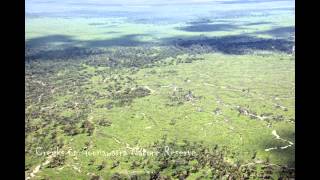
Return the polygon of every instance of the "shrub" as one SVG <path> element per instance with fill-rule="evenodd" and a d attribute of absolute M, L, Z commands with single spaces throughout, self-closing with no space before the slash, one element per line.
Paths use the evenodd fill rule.
<path fill-rule="evenodd" d="M 69 124 L 64 126 L 62 127 L 64 128 L 62 128 L 65 134 L 69 136 L 73 136 L 79 134 L 80 132 L 78 128 L 74 125 Z"/>
<path fill-rule="evenodd" d="M 104 160 L 97 168 L 98 172 L 99 171 L 105 168 L 106 166 L 106 162 Z"/>
<path fill-rule="evenodd" d="M 98 124 L 101 126 L 111 126 L 112 122 L 108 120 L 104 119 L 100 120 L 99 120 Z"/>
<path fill-rule="evenodd" d="M 81 126 L 86 134 L 87 132 L 89 136 L 93 134 L 95 127 L 94 126 L 90 121 L 86 120 L 82 123 L 82 126 Z"/>
<path fill-rule="evenodd" d="M 49 168 L 53 168 L 58 167 L 64 165 L 66 159 L 65 156 L 59 154 L 59 155 L 53 157 L 51 162 L 49 163 L 47 167 Z"/>

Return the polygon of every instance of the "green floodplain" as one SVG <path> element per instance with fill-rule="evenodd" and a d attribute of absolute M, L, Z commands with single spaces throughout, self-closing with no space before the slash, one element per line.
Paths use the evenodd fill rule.
<path fill-rule="evenodd" d="M 131 6 L 126 7 L 104 4 L 92 5 L 85 11 L 52 11 L 50 1 L 45 2 L 47 9 L 26 13 L 25 90 L 25 167 L 26 179 L 53 179 L 59 180 L 82 179 L 156 179 L 160 180 L 177 179 L 295 179 L 295 67 L 294 44 L 294 1 L 258 1 L 254 3 L 240 0 L 216 3 L 188 4 Z M 79 4 L 71 7 L 83 7 L 87 4 Z"/>

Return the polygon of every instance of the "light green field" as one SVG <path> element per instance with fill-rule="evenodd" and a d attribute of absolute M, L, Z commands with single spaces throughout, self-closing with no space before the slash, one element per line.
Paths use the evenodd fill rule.
<path fill-rule="evenodd" d="M 262 31 L 271 30 L 276 27 L 287 27 L 294 26 L 294 16 L 281 12 L 279 13 L 273 14 L 261 17 L 262 16 L 257 16 L 230 18 L 226 18 L 213 20 L 213 23 L 230 22 L 239 28 L 232 29 L 232 31 L 215 31 L 195 32 L 191 32 L 179 30 L 179 27 L 186 26 L 185 22 L 178 23 L 158 24 L 150 24 L 130 22 L 123 18 L 59 18 L 54 17 L 32 18 L 26 19 L 26 40 L 53 35 L 63 35 L 72 37 L 75 40 L 83 41 L 94 40 L 106 40 L 119 38 L 123 36 L 135 34 L 140 35 L 137 40 L 142 42 L 151 41 L 156 42 L 161 40 L 161 38 L 184 37 L 190 37 L 204 35 L 207 37 L 213 37 L 231 35 L 237 35 L 250 34 L 258 37 L 271 38 L 273 35 L 263 34 L 253 34 Z M 271 22 L 270 24 L 260 24 L 249 26 L 245 25 L 246 22 L 254 23 Z M 91 25 L 95 23 L 99 25 Z"/>
<path fill-rule="evenodd" d="M 289 55 L 272 55 L 265 57 L 254 55 L 230 56 L 219 54 L 203 54 L 204 60 L 189 63 L 143 69 L 135 74 L 121 71 L 121 77 L 128 76 L 135 80 L 138 85 L 150 88 L 152 93 L 146 97 L 136 99 L 128 106 L 109 109 L 98 105 L 105 104 L 110 100 L 104 98 L 95 100 L 96 104 L 88 107 L 90 111 L 87 118 L 95 124 L 96 128 L 92 135 L 81 134 L 69 137 L 61 134 L 61 130 L 57 130 L 58 135 L 63 139 L 64 144 L 63 149 L 71 148 L 79 153 L 88 141 L 92 146 L 89 151 L 104 151 L 109 152 L 127 147 L 141 147 L 146 148 L 165 134 L 169 140 L 176 140 L 181 143 L 185 140 L 197 142 L 201 141 L 208 146 L 216 144 L 220 146 L 227 146 L 232 151 L 238 153 L 235 159 L 247 162 L 256 152 L 256 158 L 263 160 L 269 159 L 273 163 L 285 165 L 294 165 L 294 146 L 281 150 L 273 150 L 266 153 L 265 149 L 284 146 L 289 143 L 276 139 L 272 133 L 274 129 L 281 138 L 294 142 L 294 62 Z M 71 174 L 79 178 L 87 179 L 87 173 L 95 173 L 106 177 L 113 172 L 122 172 L 129 173 L 128 168 L 130 161 L 113 170 L 97 171 L 94 167 L 103 161 L 110 165 L 116 158 L 88 156 L 81 154 L 74 157 L 68 157 L 66 165 L 56 169 L 47 168 L 38 173 L 39 177 L 55 177 L 59 179 Z M 61 116 L 75 116 L 74 110 L 63 108 L 65 103 L 77 104 L 76 92 L 86 87 L 88 88 L 81 95 L 91 95 L 94 91 L 102 93 L 106 85 L 102 76 L 109 77 L 109 73 L 96 73 L 99 68 L 92 66 L 84 66 L 83 70 L 77 73 L 85 75 L 89 72 L 94 73 L 85 86 L 77 87 L 75 91 L 67 91 L 64 96 L 53 94 L 53 100 L 51 104 L 56 104 L 58 109 L 62 109 Z M 196 97 L 194 101 L 188 101 L 178 106 L 167 106 L 169 99 L 175 88 L 181 88 L 185 90 L 191 90 Z M 270 121 L 253 119 L 248 116 L 238 114 L 237 106 L 246 107 L 260 115 L 264 113 L 271 113 Z M 107 119 L 112 121 L 112 125 L 108 127 L 102 127 L 96 124 L 101 119 Z M 90 159 L 96 159 L 95 165 L 87 166 Z M 26 156 L 32 160 L 30 164 L 33 168 L 37 163 L 33 164 L 34 156 Z M 284 116 L 283 120 L 271 120 L 278 116 Z M 66 75 L 74 71 L 64 71 L 58 73 Z M 76 168 L 80 168 L 82 173 L 77 173 Z M 243 92 L 244 89 L 250 89 L 250 92 Z M 219 113 L 213 113 L 219 107 Z M 286 109 L 279 108 L 279 104 Z"/>

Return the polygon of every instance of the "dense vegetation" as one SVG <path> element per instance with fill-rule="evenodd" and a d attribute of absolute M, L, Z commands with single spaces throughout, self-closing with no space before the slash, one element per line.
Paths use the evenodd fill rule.
<path fill-rule="evenodd" d="M 70 49 L 60 51 L 61 55 L 57 54 L 47 59 L 26 54 L 26 80 L 26 172 L 32 172 L 35 162 L 48 161 L 49 163 L 40 168 L 60 168 L 73 161 L 65 155 L 52 156 L 50 161 L 43 156 L 36 156 L 35 152 L 39 146 L 42 152 L 51 151 L 56 148 L 65 149 L 70 146 L 75 136 L 79 138 L 76 146 L 82 151 L 90 149 L 96 149 L 90 136 L 112 139 L 121 144 L 119 137 L 108 133 L 108 129 L 118 122 L 111 117 L 93 112 L 102 110 L 107 114 L 114 109 L 129 108 L 134 108 L 136 100 L 151 101 L 156 104 L 161 103 L 164 108 L 187 108 L 191 105 L 196 107 L 196 112 L 204 114 L 209 113 L 203 103 L 208 101 L 208 96 L 187 85 L 193 82 L 191 74 L 182 74 L 181 85 L 175 84 L 169 85 L 174 89 L 159 93 L 158 89 L 163 87 L 159 81 L 164 78 L 174 78 L 180 74 L 180 68 L 169 68 L 175 66 L 190 66 L 196 62 L 206 61 L 211 55 L 206 53 L 201 46 L 185 49 L 172 46 L 173 47 L 143 47 L 85 50 L 87 55 L 80 58 L 65 58 L 70 53 Z M 292 166 L 272 163 L 269 158 L 256 157 L 258 151 L 254 151 L 246 158 L 240 153 L 226 145 L 218 146 L 218 143 L 197 143 L 194 138 L 188 139 L 174 135 L 175 140 L 167 142 L 168 134 L 163 131 L 164 139 L 160 141 L 152 138 L 139 145 L 147 149 L 156 149 L 161 156 L 138 158 L 126 160 L 116 158 L 112 161 L 104 160 L 99 164 L 95 163 L 100 159 L 89 159 L 88 168 L 91 179 L 98 179 L 102 177 L 109 177 L 113 179 L 184 179 L 188 178 L 195 179 L 252 179 L 287 178 L 294 177 L 294 170 Z M 226 91 L 232 92 L 238 92 L 247 99 L 251 96 L 256 96 L 251 87 L 239 88 L 221 85 L 222 89 L 215 91 L 228 99 L 224 100 L 217 96 L 216 109 L 213 105 L 212 114 L 216 120 L 229 121 L 232 116 L 236 118 L 242 116 L 260 122 L 260 120 L 266 122 L 265 127 L 270 127 L 278 122 L 294 122 L 294 118 L 290 114 L 291 108 L 278 104 L 273 105 L 275 109 L 280 109 L 283 113 L 275 113 L 264 108 L 267 112 L 255 108 L 246 103 L 232 104 L 228 96 L 223 95 Z M 191 150 L 197 152 L 197 155 L 189 156 L 166 156 L 163 152 L 166 146 L 170 146 L 176 150 Z M 153 115 L 148 116 L 142 113 L 142 118 L 151 121 L 152 126 L 161 129 L 163 122 Z M 122 173 L 116 170 L 117 164 L 126 163 L 131 172 L 142 171 L 145 173 Z M 181 117 L 170 117 L 168 125 L 174 128 L 182 121 Z M 281 61 L 290 63 L 292 57 L 283 54 L 280 59 L 289 59 Z M 202 86 L 220 86 L 219 82 L 212 84 L 204 82 Z M 136 115 L 128 115 L 124 120 L 131 121 Z M 159 100 L 144 99 L 148 96 L 161 98 Z M 104 170 L 108 175 L 97 175 Z M 265 54 L 257 55 L 263 61 Z M 140 78 L 151 79 L 150 83 Z M 222 55 L 216 55 L 214 59 L 219 57 L 223 59 Z M 207 71 L 200 71 L 196 78 L 202 73 Z M 98 166 L 92 170 L 91 166 Z M 84 139 L 82 135 L 89 137 Z M 185 122 L 193 124 L 195 122 Z"/>

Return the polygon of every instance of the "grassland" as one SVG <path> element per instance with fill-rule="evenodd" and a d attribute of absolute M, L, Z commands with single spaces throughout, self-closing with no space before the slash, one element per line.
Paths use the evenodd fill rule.
<path fill-rule="evenodd" d="M 267 15 L 254 13 L 248 16 L 192 19 L 178 23 L 165 23 L 160 26 L 153 23 L 143 23 L 120 18 L 87 18 L 35 17 L 26 19 L 26 113 L 25 124 L 26 160 L 25 165 L 26 177 L 32 179 L 206 179 L 287 179 L 294 178 L 295 156 L 295 58 L 292 51 L 294 27 L 293 16 L 286 11 L 273 11 Z M 176 150 L 183 154 L 173 154 Z M 222 20 L 229 23 L 217 23 Z"/>

